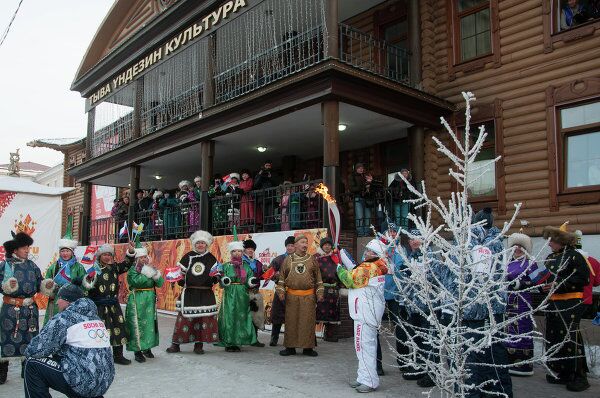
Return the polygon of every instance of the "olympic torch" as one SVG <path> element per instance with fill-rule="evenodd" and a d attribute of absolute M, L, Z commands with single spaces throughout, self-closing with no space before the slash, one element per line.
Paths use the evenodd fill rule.
<path fill-rule="evenodd" d="M 339 239 L 340 225 L 340 213 L 335 200 L 328 192 L 328 187 L 321 183 L 315 188 L 315 192 L 319 194 L 327 201 L 328 207 L 328 213 L 330 229 L 330 235 L 334 244 L 333 247 L 337 248 Z"/>

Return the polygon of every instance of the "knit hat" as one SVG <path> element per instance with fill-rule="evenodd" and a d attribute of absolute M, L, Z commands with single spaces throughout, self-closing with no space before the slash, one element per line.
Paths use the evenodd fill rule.
<path fill-rule="evenodd" d="M 530 254 L 532 253 L 532 243 L 531 238 L 527 235 L 520 232 L 511 234 L 508 238 L 508 247 L 512 247 L 518 245 L 525 249 L 526 252 Z"/>
<path fill-rule="evenodd" d="M 102 255 L 107 253 L 112 255 L 114 256 L 115 255 L 115 251 L 113 246 L 109 244 L 104 244 L 100 246 L 96 252 L 96 256 L 98 257 Z"/>
<path fill-rule="evenodd" d="M 82 279 L 78 278 L 79 279 L 73 279 L 71 282 L 64 285 L 59 289 L 56 295 L 56 300 L 62 299 L 66 301 L 71 303 L 76 301 L 84 297 L 84 293 L 81 287 Z"/>
<path fill-rule="evenodd" d="M 228 251 L 231 252 L 235 250 L 239 250 L 243 251 L 244 247 L 242 242 L 238 241 L 233 241 L 228 243 Z"/>
<path fill-rule="evenodd" d="M 7 258 L 12 258 L 13 252 L 19 248 L 32 245 L 34 241 L 29 235 L 23 232 L 15 233 L 11 231 L 13 239 L 5 242 L 3 244 Z"/>
<path fill-rule="evenodd" d="M 556 243 L 560 244 L 564 246 L 574 246 L 577 242 L 577 236 L 573 233 L 567 232 L 567 227 L 568 221 L 562 224 L 559 228 L 548 226 L 544 227 L 543 232 L 543 238 L 547 240 L 548 239 Z"/>
<path fill-rule="evenodd" d="M 387 230 L 390 231 L 395 231 L 395 232 L 399 231 L 399 230 L 398 226 L 394 223 L 393 222 L 389 222 L 387 226 Z"/>
<path fill-rule="evenodd" d="M 375 253 L 379 257 L 384 257 L 385 255 L 385 251 L 386 247 L 385 246 L 382 242 L 377 239 L 372 239 L 372 240 L 368 242 L 365 248 L 367 250 L 369 250 Z"/>
<path fill-rule="evenodd" d="M 493 226 L 494 218 L 492 213 L 492 209 L 488 207 L 485 208 L 476 213 L 473 219 L 473 223 L 477 223 L 478 222 L 483 221 L 485 222 L 481 224 L 483 228 L 488 229 L 492 227 Z"/>
<path fill-rule="evenodd" d="M 284 246 L 285 245 L 286 246 L 290 244 L 295 244 L 295 237 L 293 236 L 288 236 L 285 240 Z"/>
<path fill-rule="evenodd" d="M 320 248 L 324 248 L 322 247 L 326 244 L 331 244 L 329 245 L 333 246 L 333 242 L 331 238 L 327 237 L 325 237 L 320 240 Z"/>
<path fill-rule="evenodd" d="M 257 246 L 255 242 L 251 239 L 247 239 L 243 241 L 243 247 L 244 249 L 251 248 L 255 250 L 256 250 Z"/>
<path fill-rule="evenodd" d="M 58 240 L 58 249 L 60 250 L 64 248 L 70 249 L 73 252 L 78 245 L 78 241 L 73 239 L 72 233 L 73 231 L 73 215 L 69 215 L 67 221 L 67 226 L 65 234 L 62 239 Z"/>
<path fill-rule="evenodd" d="M 192 249 L 194 249 L 197 242 L 204 242 L 208 245 L 206 246 L 211 246 L 213 242 L 214 238 L 213 237 L 209 232 L 203 230 L 199 230 L 195 232 L 190 236 L 190 240 L 192 244 Z"/>

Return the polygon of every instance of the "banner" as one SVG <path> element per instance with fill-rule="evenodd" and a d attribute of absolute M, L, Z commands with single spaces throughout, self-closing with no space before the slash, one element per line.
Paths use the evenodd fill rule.
<path fill-rule="evenodd" d="M 111 211 L 113 203 L 116 198 L 116 194 L 117 190 L 115 187 L 110 187 L 98 185 L 92 185 L 91 206 L 91 220 L 96 220 L 109 217 L 111 216 Z"/>
<path fill-rule="evenodd" d="M 274 258 L 281 254 L 285 253 L 285 240 L 287 236 L 303 234 L 307 236 L 309 243 L 308 253 L 312 254 L 316 253 L 321 238 L 327 235 L 326 229 L 303 230 L 249 234 L 238 234 L 238 240 L 244 240 L 249 237 L 257 243 L 256 255 L 266 268 Z M 191 243 L 189 239 L 148 242 L 144 243 L 148 249 L 150 260 L 162 273 L 165 277 L 173 275 L 172 280 L 178 279 L 172 272 L 177 268 L 177 263 L 187 252 L 191 251 Z M 157 308 L 169 312 L 175 313 L 176 302 L 181 292 L 181 287 L 175 282 L 166 283 L 160 288 L 156 288 L 157 296 Z M 210 250 L 220 263 L 229 261 L 229 254 L 227 250 L 227 244 L 233 240 L 233 235 L 216 236 Z M 274 282 L 261 283 L 260 291 L 264 298 L 266 315 L 270 315 L 270 310 L 274 292 Z M 119 301 L 125 304 L 129 293 L 125 273 L 120 278 Z M 116 261 L 124 261 L 127 244 L 115 244 L 115 251 Z M 75 252 L 78 259 L 93 251 L 93 247 L 79 246 Z M 218 284 L 214 289 L 218 300 L 220 294 Z M 88 261 L 85 266 L 88 270 L 91 265 Z"/>
<path fill-rule="evenodd" d="M 43 274 L 50 264 L 57 260 L 58 254 L 57 244 L 60 237 L 62 205 L 60 196 L 52 196 L 0 191 L 0 236 L 4 241 L 12 238 L 11 232 L 25 232 L 33 238 L 34 242 L 31 248 L 29 258 L 38 265 Z M 4 247 L 0 247 L 0 261 L 5 259 Z"/>

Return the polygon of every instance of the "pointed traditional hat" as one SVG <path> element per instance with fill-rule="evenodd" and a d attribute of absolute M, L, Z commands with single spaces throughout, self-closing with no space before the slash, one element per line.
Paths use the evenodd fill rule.
<path fill-rule="evenodd" d="M 144 257 L 144 256 L 148 256 L 148 252 L 147 248 L 142 245 L 140 241 L 140 234 L 137 234 L 135 240 L 135 258 Z"/>
<path fill-rule="evenodd" d="M 67 226 L 66 231 L 62 239 L 58 240 L 58 246 L 59 250 L 64 249 L 62 248 L 67 248 L 73 251 L 78 245 L 78 241 L 73 239 L 73 216 L 72 214 L 68 216 L 67 222 Z"/>

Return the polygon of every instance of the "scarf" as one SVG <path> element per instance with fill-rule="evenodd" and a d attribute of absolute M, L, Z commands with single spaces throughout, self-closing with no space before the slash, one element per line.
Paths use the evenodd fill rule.
<path fill-rule="evenodd" d="M 54 277 L 54 281 L 58 286 L 62 286 L 66 284 L 71 282 L 71 267 L 78 261 L 74 255 L 68 260 L 64 260 L 60 256 L 57 261 L 58 270 Z"/>
<path fill-rule="evenodd" d="M 232 257 L 230 262 L 233 265 L 236 277 L 242 282 L 245 282 L 247 274 L 245 269 L 243 266 L 243 261 L 241 257 L 237 258 Z"/>

